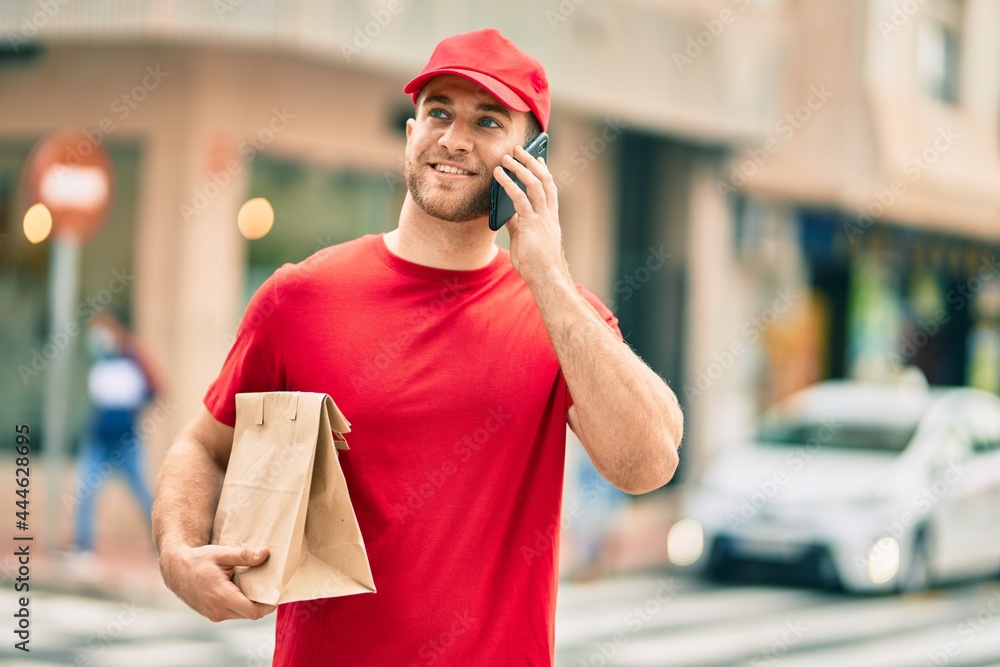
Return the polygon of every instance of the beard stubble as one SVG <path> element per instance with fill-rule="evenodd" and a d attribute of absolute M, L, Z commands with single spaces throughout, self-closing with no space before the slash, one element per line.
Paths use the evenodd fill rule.
<path fill-rule="evenodd" d="M 408 190 L 416 203 L 424 212 L 433 217 L 452 222 L 465 222 L 489 215 L 491 180 L 489 173 L 483 166 L 473 169 L 463 166 L 462 168 L 475 173 L 479 181 L 475 189 L 468 195 L 460 198 L 456 192 L 449 198 L 443 193 L 431 193 L 425 180 L 431 176 L 422 173 L 424 168 L 435 161 L 428 159 L 426 152 L 415 159 L 408 157 L 404 163 L 404 174 Z M 449 157 L 444 157 L 440 160 L 462 165 L 462 160 Z"/>

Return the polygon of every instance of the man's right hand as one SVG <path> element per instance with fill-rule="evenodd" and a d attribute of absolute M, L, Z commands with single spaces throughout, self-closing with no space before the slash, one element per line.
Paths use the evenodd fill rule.
<path fill-rule="evenodd" d="M 250 601 L 231 580 L 235 567 L 260 565 L 267 559 L 269 552 L 267 548 L 253 549 L 207 545 L 199 547 L 180 547 L 161 554 L 160 567 L 163 578 L 167 586 L 190 607 L 213 622 L 240 618 L 256 620 L 274 611 L 276 606 Z"/>

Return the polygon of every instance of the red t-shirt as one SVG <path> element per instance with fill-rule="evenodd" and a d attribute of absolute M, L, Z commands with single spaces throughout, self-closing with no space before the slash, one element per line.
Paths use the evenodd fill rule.
<path fill-rule="evenodd" d="M 535 300 L 502 248 L 490 265 L 474 271 L 450 271 L 413 264 L 390 253 L 381 236 L 368 236 L 320 251 L 297 265 L 285 265 L 266 281 L 251 300 L 220 375 L 206 393 L 205 405 L 221 423 L 235 424 L 235 393 L 257 391 L 300 391 L 329 393 L 351 423 L 350 450 L 340 456 L 378 593 L 283 604 L 278 609 L 274 665 L 281 667 L 357 666 L 382 667 L 552 664 L 559 522 L 569 394 Z M 618 321 L 594 295 L 582 292 L 615 329 Z"/>

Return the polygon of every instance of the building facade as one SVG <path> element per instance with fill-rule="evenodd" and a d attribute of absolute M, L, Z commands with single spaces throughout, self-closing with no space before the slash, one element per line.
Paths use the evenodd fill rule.
<path fill-rule="evenodd" d="M 1000 143 L 998 139 L 997 9 L 990 0 L 852 0 L 838 4 L 813 0 L 579 0 L 470 3 L 396 0 L 218 0 L 214 3 L 150 0 L 119 4 L 51 1 L 0 5 L 0 34 L 6 35 L 0 77 L 0 298 L 11 317 L 0 325 L 7 416 L 39 414 L 46 352 L 58 352 L 46 317 L 49 249 L 28 244 L 18 229 L 27 203 L 19 193 L 20 170 L 33 143 L 62 127 L 83 127 L 110 151 L 116 170 L 115 207 L 104 231 L 83 250 L 80 304 L 113 305 L 129 313 L 135 330 L 168 370 L 169 397 L 149 435 L 154 464 L 196 407 L 223 359 L 250 293 L 275 267 L 342 240 L 393 228 L 402 196 L 403 123 L 413 106 L 400 89 L 443 36 L 487 26 L 497 27 L 546 66 L 553 89 L 550 165 L 559 185 L 564 238 L 573 275 L 613 306 L 628 340 L 680 395 L 688 420 L 686 464 L 695 466 L 736 439 L 764 405 L 809 382 L 828 377 L 885 375 L 901 365 L 917 364 L 934 380 L 998 388 L 1000 299 L 988 277 L 1000 239 Z M 253 196 L 267 198 L 276 211 L 273 230 L 251 242 L 236 230 L 239 207 Z M 78 339 L 73 419 L 79 425 L 85 408 L 83 340 Z"/>

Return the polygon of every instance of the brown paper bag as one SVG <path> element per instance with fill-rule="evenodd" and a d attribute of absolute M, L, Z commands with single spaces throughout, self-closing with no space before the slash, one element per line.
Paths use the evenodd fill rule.
<path fill-rule="evenodd" d="M 270 556 L 261 566 L 237 568 L 233 580 L 250 600 L 271 604 L 376 591 L 364 545 L 339 460 L 339 450 L 349 450 L 342 434 L 350 431 L 348 422 L 327 394 L 298 392 L 238 393 L 234 443 L 213 526 L 213 543 L 225 546 L 269 546 Z"/>

